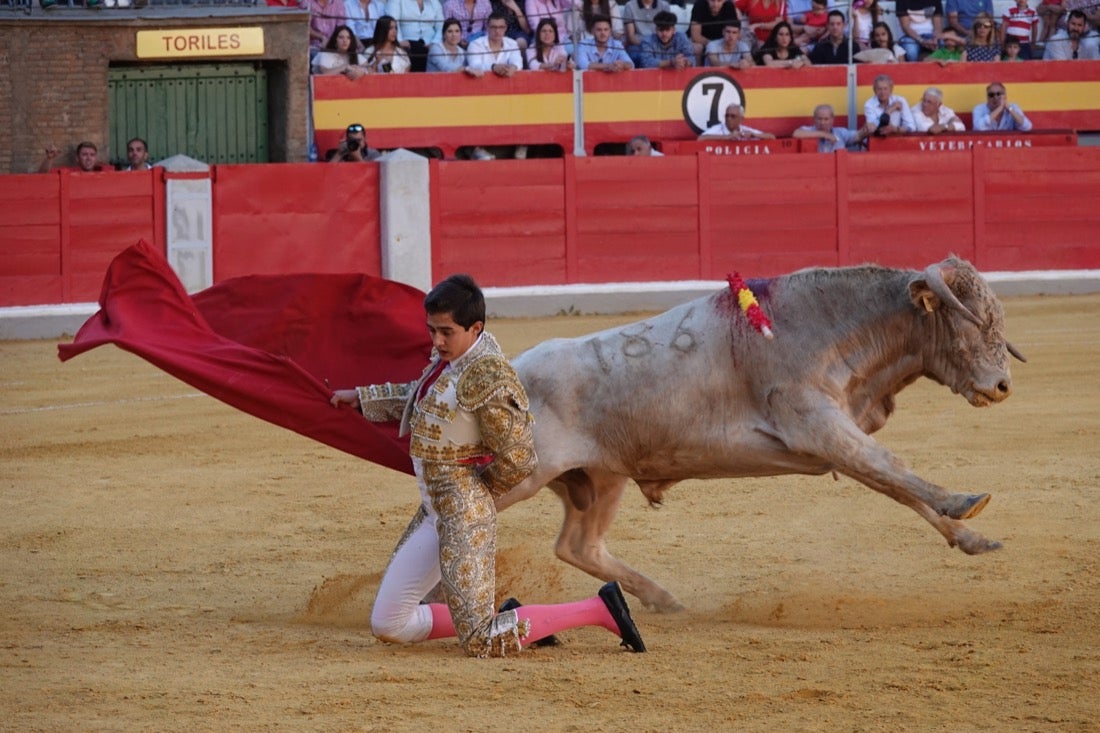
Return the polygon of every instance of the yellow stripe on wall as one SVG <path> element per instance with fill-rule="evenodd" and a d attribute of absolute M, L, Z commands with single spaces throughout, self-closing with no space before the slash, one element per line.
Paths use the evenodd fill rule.
<path fill-rule="evenodd" d="M 369 128 L 495 127 L 506 125 L 573 124 L 573 98 L 571 94 L 527 94 L 523 95 L 474 95 L 463 97 L 359 99 L 315 101 L 314 106 L 314 123 L 317 129 L 331 129 L 342 128 L 351 120 L 369 120 Z"/>

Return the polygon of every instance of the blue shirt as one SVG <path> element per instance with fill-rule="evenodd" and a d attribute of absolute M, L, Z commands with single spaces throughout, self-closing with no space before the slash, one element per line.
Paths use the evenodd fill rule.
<path fill-rule="evenodd" d="M 995 125 L 992 121 L 988 104 L 981 104 L 974 108 L 972 115 L 973 130 L 978 131 L 1019 131 L 1026 132 L 1032 130 L 1032 123 L 1015 103 L 1009 103 L 1008 107 Z M 1023 121 L 1020 125 L 1017 125 L 1015 118 L 1009 113 L 1009 109 L 1013 110 L 1021 116 Z"/>
<path fill-rule="evenodd" d="M 823 138 L 819 138 L 817 148 L 819 153 L 830 153 L 839 150 L 851 149 L 852 150 L 861 150 L 857 141 L 857 132 L 846 128 L 834 127 L 830 130 L 836 139 L 835 143 Z M 812 125 L 807 125 L 799 129 L 810 131 L 816 131 L 816 127 Z"/>
<path fill-rule="evenodd" d="M 984 11 L 995 18 L 992 0 L 946 0 L 945 7 L 945 16 L 957 12 L 959 23 L 966 32 L 970 34 L 975 18 L 980 13 Z"/>
<path fill-rule="evenodd" d="M 617 61 L 623 61 L 633 69 L 634 64 L 625 50 L 622 43 L 612 38 L 608 42 L 606 49 L 603 54 L 598 53 L 594 39 L 583 40 L 579 45 L 575 57 L 577 68 L 587 70 L 592 63 L 604 64 L 611 64 Z"/>
<path fill-rule="evenodd" d="M 694 66 L 694 48 L 691 42 L 683 32 L 675 31 L 671 38 L 668 46 L 664 46 L 655 32 L 643 38 L 641 45 L 640 60 L 640 68 L 658 68 L 661 61 L 673 61 L 677 55 L 683 55 L 686 59 L 689 66 Z"/>

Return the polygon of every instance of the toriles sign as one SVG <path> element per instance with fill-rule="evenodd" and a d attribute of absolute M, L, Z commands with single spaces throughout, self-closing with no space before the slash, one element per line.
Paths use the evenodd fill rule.
<path fill-rule="evenodd" d="M 226 56 L 243 56 L 260 55 L 264 53 L 264 36 L 262 27 L 243 28 L 202 28 L 138 31 L 136 35 L 136 54 L 138 58 L 184 58 Z"/>

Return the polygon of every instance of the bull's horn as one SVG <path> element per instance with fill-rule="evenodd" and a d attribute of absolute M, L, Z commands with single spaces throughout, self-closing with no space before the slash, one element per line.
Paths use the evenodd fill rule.
<path fill-rule="evenodd" d="M 1010 342 L 1006 342 L 1006 347 L 1009 353 L 1014 357 L 1021 362 L 1026 363 L 1027 361 L 1026 357 Z"/>
<path fill-rule="evenodd" d="M 924 273 L 928 286 L 941 300 L 962 313 L 965 318 L 979 327 L 983 325 L 980 319 L 961 302 L 949 287 L 944 277 L 943 269 L 949 269 L 954 273 L 954 267 L 947 268 L 941 264 L 936 264 L 928 266 Z"/>

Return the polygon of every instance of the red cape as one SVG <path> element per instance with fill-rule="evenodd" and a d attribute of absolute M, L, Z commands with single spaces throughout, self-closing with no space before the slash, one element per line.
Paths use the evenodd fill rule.
<path fill-rule="evenodd" d="M 330 406 L 332 390 L 388 381 L 403 382 L 417 378 L 430 357 L 431 345 L 426 331 L 422 292 L 399 283 L 364 275 L 342 274 L 299 274 L 279 276 L 251 276 L 231 279 L 189 297 L 163 256 L 143 241 L 119 254 L 109 266 L 99 301 L 100 310 L 83 325 L 71 344 L 58 345 L 62 361 L 108 342 L 137 355 L 201 391 L 243 411 L 369 461 L 411 474 L 407 440 L 397 438 L 397 423 L 373 424 L 355 410 Z"/>

